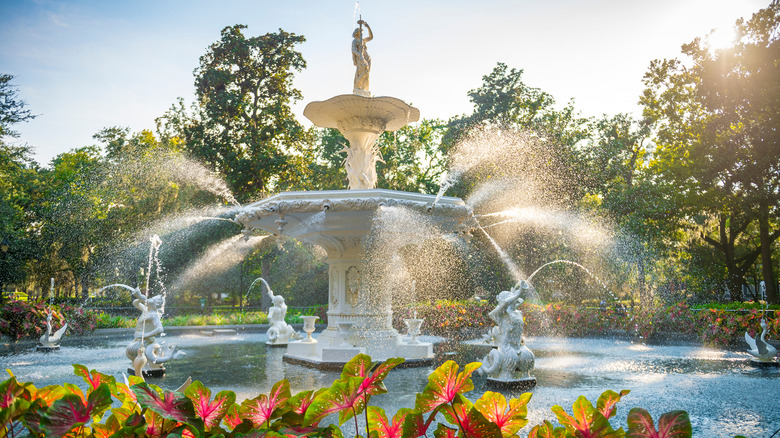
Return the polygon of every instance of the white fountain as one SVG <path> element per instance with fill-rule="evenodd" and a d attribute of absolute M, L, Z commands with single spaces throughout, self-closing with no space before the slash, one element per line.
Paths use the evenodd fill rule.
<path fill-rule="evenodd" d="M 432 363 L 433 351 L 431 343 L 418 342 L 414 343 L 404 342 L 392 325 L 391 297 L 389 291 L 373 290 L 379 286 L 369 285 L 367 267 L 366 241 L 372 229 L 374 217 L 379 209 L 401 207 L 426 214 L 444 232 L 465 233 L 477 226 L 472 211 L 460 198 L 443 197 L 433 206 L 437 196 L 375 188 L 377 183 L 376 162 L 382 160 L 374 141 L 385 131 L 394 131 L 419 119 L 419 110 L 393 97 L 372 97 L 368 89 L 368 70 L 371 64 L 364 44 L 371 38 L 362 39 L 362 26 L 367 24 L 361 20 L 353 42 L 353 55 L 357 69 L 353 94 L 339 95 L 322 102 L 311 102 L 304 110 L 304 114 L 317 126 L 338 129 L 349 142 L 345 162 L 350 190 L 284 192 L 245 207 L 235 220 L 244 226 L 247 234 L 259 229 L 318 245 L 326 250 L 329 269 L 329 295 L 328 326 L 315 342 L 298 341 L 289 343 L 284 360 L 319 367 L 340 367 L 358 352 L 366 353 L 376 360 L 384 360 L 391 357 L 405 357 L 407 365 L 426 365 Z M 352 323 L 349 328 L 340 323 Z"/>

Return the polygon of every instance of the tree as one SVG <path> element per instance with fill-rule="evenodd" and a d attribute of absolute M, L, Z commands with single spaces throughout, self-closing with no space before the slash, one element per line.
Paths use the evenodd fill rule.
<path fill-rule="evenodd" d="M 305 61 L 295 46 L 305 41 L 304 37 L 283 31 L 248 38 L 243 34 L 244 25 L 235 25 L 222 29 L 220 41 L 211 45 L 200 59 L 200 65 L 195 71 L 195 84 L 198 104 L 194 113 L 189 117 L 181 104 L 163 117 L 161 124 L 173 130 L 172 134 L 181 138 L 187 152 L 213 166 L 215 170 L 224 175 L 230 188 L 239 200 L 244 201 L 296 184 L 295 173 L 289 169 L 296 164 L 294 158 L 307 140 L 306 132 L 293 115 L 289 104 L 301 98 L 301 92 L 292 86 L 293 73 L 305 68 Z"/>
<path fill-rule="evenodd" d="M 15 76 L 8 74 L 0 74 L 0 139 L 5 136 L 16 137 L 19 135 L 15 131 L 11 130 L 11 125 L 31 120 L 36 117 L 30 110 L 26 108 L 26 103 L 22 100 L 18 98 L 18 90 L 10 83 Z"/>
<path fill-rule="evenodd" d="M 705 40 L 699 38 L 683 47 L 683 54 L 689 58 L 688 62 L 673 60 L 653 61 L 644 79 L 646 89 L 641 99 L 646 117 L 654 123 L 657 134 L 657 157 L 652 166 L 657 177 L 672 183 L 673 189 L 666 197 L 680 199 L 679 213 L 691 227 L 699 229 L 699 238 L 719 251 L 728 274 L 726 280 L 733 298 L 740 300 L 746 274 L 760 256 L 769 299 L 774 302 L 778 300 L 770 248 L 780 236 L 780 134 L 777 130 L 780 104 L 780 4 L 776 1 L 747 20 L 739 20 L 736 25 L 737 39 L 732 47 L 714 51 Z"/>
<path fill-rule="evenodd" d="M 443 140 L 443 151 L 448 154 L 457 145 L 469 139 L 475 128 L 484 130 L 501 129 L 513 132 L 524 132 L 536 136 L 538 140 L 529 139 L 528 143 L 538 143 L 537 152 L 546 149 L 543 153 L 549 167 L 558 175 L 555 192 L 558 198 L 567 198 L 572 205 L 582 194 L 576 181 L 577 175 L 581 175 L 582 165 L 577 148 L 580 143 L 589 137 L 590 131 L 586 118 L 579 117 L 571 101 L 561 109 L 556 109 L 554 97 L 546 92 L 528 85 L 522 81 L 523 70 L 509 69 L 506 64 L 498 63 L 491 73 L 483 77 L 482 86 L 467 93 L 474 106 L 474 111 L 471 115 L 456 117 L 449 121 Z M 468 193 L 461 191 L 458 195 L 464 196 Z M 536 160 L 541 164 L 542 160 Z"/>
<path fill-rule="evenodd" d="M 2 293 L 4 286 L 10 283 L 22 283 L 27 277 L 26 265 L 37 256 L 38 247 L 35 243 L 35 234 L 29 225 L 31 213 L 41 190 L 38 164 L 31 158 L 32 148 L 26 145 L 15 145 L 7 143 L 7 138 L 15 138 L 19 134 L 11 129 L 13 125 L 31 120 L 35 117 L 26 107 L 26 103 L 18 97 L 18 91 L 12 83 L 13 76 L 8 74 L 0 74 L 0 239 L 9 244 L 7 251 L 0 254 L 2 261 L 0 272 L 0 304 L 3 300 Z"/>

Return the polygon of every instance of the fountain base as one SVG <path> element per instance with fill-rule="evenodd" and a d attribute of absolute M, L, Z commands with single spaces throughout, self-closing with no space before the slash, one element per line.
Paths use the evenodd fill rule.
<path fill-rule="evenodd" d="M 312 342 L 299 341 L 287 343 L 287 353 L 283 356 L 283 360 L 288 363 L 324 370 L 341 370 L 346 363 L 358 354 L 367 354 L 375 360 L 382 361 L 392 357 L 404 357 L 406 361 L 401 365 L 409 367 L 429 366 L 433 364 L 433 347 L 431 343 L 424 343 L 412 344 L 398 343 L 391 347 L 385 346 L 382 352 L 377 351 L 373 348 L 348 346 L 341 344 L 328 346 L 326 342 Z"/>
<path fill-rule="evenodd" d="M 749 362 L 753 366 L 759 367 L 763 368 L 780 367 L 780 363 L 776 360 L 766 361 L 759 360 L 754 358 L 751 358 Z"/>
<path fill-rule="evenodd" d="M 60 349 L 60 345 L 52 346 L 51 346 L 40 345 L 36 346 L 36 351 L 50 352 L 57 351 Z"/>
<path fill-rule="evenodd" d="M 503 390 L 529 390 L 534 388 L 537 383 L 537 379 L 534 377 L 529 377 L 518 379 L 503 379 L 488 377 L 486 381 L 487 386 L 494 389 Z"/>
<path fill-rule="evenodd" d="M 278 343 L 270 342 L 266 342 L 265 345 L 269 348 L 284 348 L 288 347 L 289 344 L 285 342 L 286 343 Z"/>
<path fill-rule="evenodd" d="M 160 378 L 164 376 L 166 371 L 163 367 L 158 369 L 142 370 L 143 377 L 145 378 L 149 377 L 154 378 Z M 135 371 L 131 368 L 127 368 L 128 375 L 135 375 Z"/>

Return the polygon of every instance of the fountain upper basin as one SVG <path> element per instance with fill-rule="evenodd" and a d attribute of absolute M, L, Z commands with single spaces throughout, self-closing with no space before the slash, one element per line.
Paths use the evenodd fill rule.
<path fill-rule="evenodd" d="M 361 239 L 369 234 L 373 225 L 373 218 L 377 209 L 385 207 L 401 207 L 429 215 L 430 219 L 444 232 L 467 232 L 476 225 L 472 211 L 460 198 L 443 196 L 434 206 L 435 195 L 380 189 L 361 189 L 299 192 L 284 192 L 247 206 L 235 219 L 248 229 L 260 229 L 276 234 L 288 236 L 321 246 L 331 255 L 345 253 L 350 245 L 348 240 Z"/>

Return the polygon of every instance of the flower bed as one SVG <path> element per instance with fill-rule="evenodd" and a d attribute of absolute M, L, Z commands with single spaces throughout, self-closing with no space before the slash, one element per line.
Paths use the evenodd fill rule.
<path fill-rule="evenodd" d="M 12 301 L 5 304 L 0 310 L 0 333 L 15 340 L 27 338 L 37 339 L 46 331 L 45 323 L 48 312 L 51 311 L 52 315 L 51 323 L 53 332 L 57 330 L 67 323 L 68 327 L 66 334 L 75 334 L 79 335 L 91 333 L 97 326 L 97 316 L 80 308 L 73 307 L 68 305 L 50 306 L 40 303 L 31 303 L 23 301 Z"/>
<path fill-rule="evenodd" d="M 614 307 L 596 308 L 583 308 L 561 303 L 541 305 L 524 302 L 520 308 L 524 312 L 526 336 L 559 336 L 568 337 L 607 336 L 620 333 L 646 340 L 658 340 L 681 336 L 686 339 L 695 340 L 714 347 L 726 347 L 740 341 L 745 331 L 755 336 L 760 327 L 761 312 L 755 308 L 739 313 L 726 310 L 696 310 L 683 303 L 647 309 Z M 484 301 L 458 301 L 440 300 L 433 303 L 420 303 L 396 309 L 394 316 L 394 326 L 399 330 L 405 330 L 403 320 L 412 316 L 416 310 L 418 317 L 426 319 L 422 330 L 433 335 L 454 338 L 474 338 L 485 334 L 495 323 L 487 316 L 494 306 Z M 780 318 L 767 317 L 769 339 L 780 339 Z"/>

